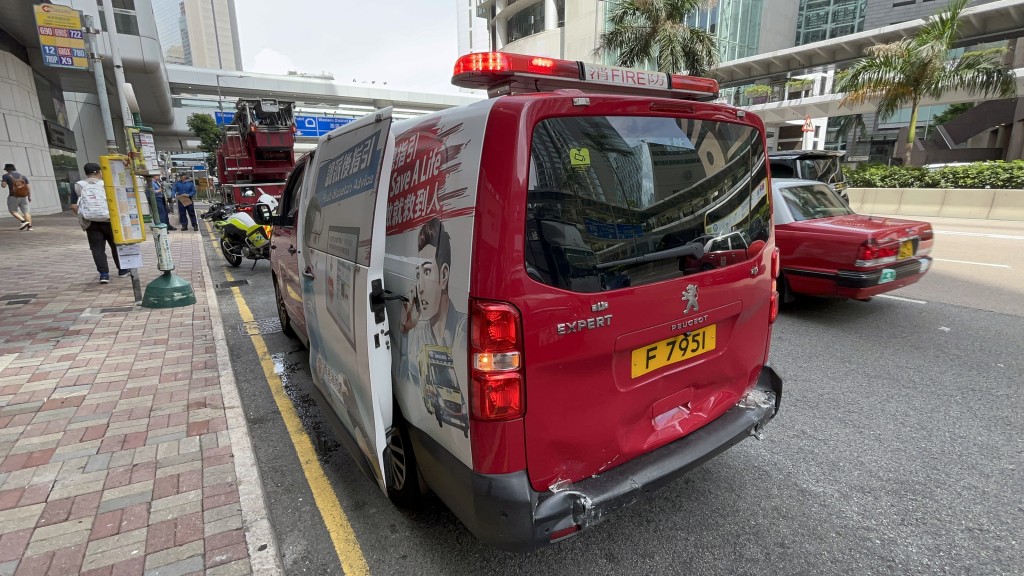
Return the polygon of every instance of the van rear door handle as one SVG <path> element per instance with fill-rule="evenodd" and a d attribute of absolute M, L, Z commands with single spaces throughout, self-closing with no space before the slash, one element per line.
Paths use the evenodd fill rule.
<path fill-rule="evenodd" d="M 310 279 L 315 279 L 315 276 L 311 268 L 307 267 L 302 271 L 302 275 Z"/>
<path fill-rule="evenodd" d="M 289 254 L 294 255 L 298 252 L 297 251 L 294 247 L 295 246 L 289 246 L 289 248 L 287 250 Z"/>

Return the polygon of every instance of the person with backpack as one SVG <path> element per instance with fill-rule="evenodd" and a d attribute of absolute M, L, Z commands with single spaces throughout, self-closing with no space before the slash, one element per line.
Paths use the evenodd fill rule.
<path fill-rule="evenodd" d="M 82 168 L 87 178 L 76 183 L 71 199 L 71 208 L 79 217 L 80 223 L 87 236 L 89 244 L 99 276 L 99 283 L 107 284 L 110 278 L 107 258 L 105 252 L 105 246 L 109 244 L 115 265 L 118 269 L 118 277 L 125 277 L 131 274 L 129 270 L 121 268 L 110 220 L 110 214 L 106 196 L 105 185 L 102 179 L 100 166 L 95 163 L 88 163 Z"/>
<path fill-rule="evenodd" d="M 9 163 L 4 166 L 5 175 L 3 173 L 1 187 L 8 189 L 9 195 L 7 199 L 8 211 L 20 222 L 19 230 L 33 230 L 29 205 L 31 201 L 31 187 L 28 179 L 17 171 L 13 164 Z"/>
<path fill-rule="evenodd" d="M 178 204 L 179 218 L 181 227 L 183 231 L 187 231 L 190 220 L 195 231 L 199 231 L 194 203 L 194 198 L 197 192 L 196 188 L 192 181 L 187 179 L 186 174 L 182 173 L 179 180 L 174 187 L 174 195 Z"/>

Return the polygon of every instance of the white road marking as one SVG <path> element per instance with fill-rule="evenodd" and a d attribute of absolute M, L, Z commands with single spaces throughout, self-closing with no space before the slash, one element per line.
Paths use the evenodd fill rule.
<path fill-rule="evenodd" d="M 896 296 L 891 295 L 881 294 L 876 297 L 882 298 L 886 298 L 891 299 L 913 303 L 918 304 L 927 304 L 928 302 L 920 300 L 913 299 Z"/>
<path fill-rule="evenodd" d="M 1009 269 L 1012 268 L 1008 265 L 976 262 L 950 259 L 934 258 L 932 259 L 936 261 L 964 264 L 984 266 Z"/>
<path fill-rule="evenodd" d="M 963 236 L 991 238 L 995 239 L 1020 240 L 1024 240 L 1024 236 L 1011 235 L 970 232 L 936 230 L 934 230 L 936 234 Z"/>

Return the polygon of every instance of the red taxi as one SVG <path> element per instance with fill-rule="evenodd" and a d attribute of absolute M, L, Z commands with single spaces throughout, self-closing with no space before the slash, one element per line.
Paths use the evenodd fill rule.
<path fill-rule="evenodd" d="M 797 295 L 846 298 L 862 300 L 912 284 L 921 279 L 930 267 L 934 235 L 930 223 L 885 217 L 856 214 L 841 198 L 826 185 L 815 180 L 772 179 L 776 241 L 781 254 L 782 272 L 779 283 L 784 300 L 790 301 Z"/>

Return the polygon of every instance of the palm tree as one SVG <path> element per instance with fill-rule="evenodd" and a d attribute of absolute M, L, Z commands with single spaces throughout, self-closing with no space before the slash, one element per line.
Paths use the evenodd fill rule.
<path fill-rule="evenodd" d="M 867 56 L 856 63 L 837 78 L 835 91 L 846 93 L 840 103 L 858 105 L 870 100 L 878 100 L 877 112 L 882 120 L 890 119 L 898 110 L 911 107 L 911 118 L 903 156 L 904 164 L 909 164 L 916 135 L 916 127 L 920 103 L 925 97 L 940 98 L 945 91 L 964 90 L 970 94 L 987 96 L 993 94 L 1003 98 L 1015 96 L 1015 76 L 993 57 L 1005 49 L 995 49 L 967 52 L 958 58 L 951 58 L 950 53 L 959 37 L 960 18 L 970 0 L 953 0 L 944 11 L 930 18 L 915 36 L 891 43 L 872 46 L 866 50 Z"/>
<path fill-rule="evenodd" d="M 648 61 L 655 60 L 659 71 L 677 74 L 685 70 L 691 75 L 706 76 L 718 60 L 718 51 L 715 37 L 703 30 L 688 26 L 684 20 L 690 14 L 714 4 L 716 0 L 613 0 L 609 6 L 608 16 L 609 28 L 601 35 L 595 54 L 616 54 L 618 65 L 628 67 L 643 65 Z"/>

